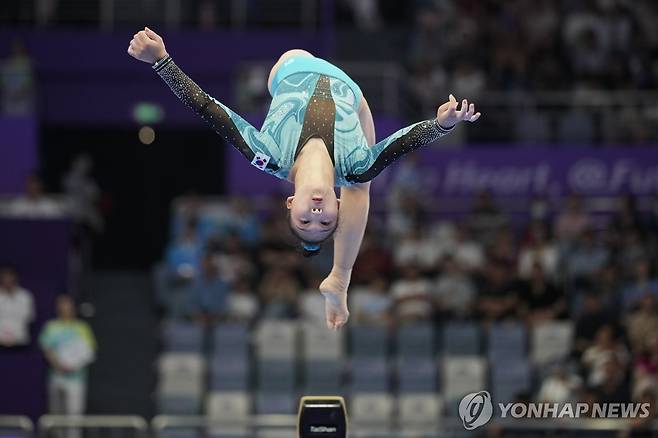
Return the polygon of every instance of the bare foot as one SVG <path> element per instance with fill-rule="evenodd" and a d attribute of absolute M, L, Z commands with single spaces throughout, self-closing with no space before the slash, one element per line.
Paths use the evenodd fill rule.
<path fill-rule="evenodd" d="M 334 276 L 330 275 L 320 284 L 319 288 L 326 300 L 325 305 L 327 327 L 334 330 L 337 330 L 348 322 L 349 314 L 347 303 L 347 286 L 350 280 L 344 281 Z"/>

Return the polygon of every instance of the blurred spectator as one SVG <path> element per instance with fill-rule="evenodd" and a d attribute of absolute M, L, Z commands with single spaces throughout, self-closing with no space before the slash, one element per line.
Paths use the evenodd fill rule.
<path fill-rule="evenodd" d="M 533 324 L 566 316 L 566 302 L 563 290 L 547 279 L 542 267 L 539 263 L 533 264 L 531 274 L 529 279 L 521 281 L 519 287 L 521 310 L 526 316 L 528 323 Z"/>
<path fill-rule="evenodd" d="M 393 255 L 397 266 L 401 266 L 414 265 L 423 271 L 428 271 L 435 267 L 440 257 L 440 248 L 426 236 L 420 228 L 416 228 L 412 230 L 400 240 Z"/>
<path fill-rule="evenodd" d="M 199 266 L 202 253 L 202 245 L 197 236 L 197 224 L 194 219 L 190 219 L 180 237 L 175 242 L 170 245 L 167 251 L 166 258 L 167 266 L 170 277 L 175 283 L 188 282 L 195 278 L 199 272 Z"/>
<path fill-rule="evenodd" d="M 628 352 L 612 325 L 605 325 L 600 327 L 596 334 L 594 344 L 589 347 L 585 350 L 581 359 L 582 364 L 587 372 L 587 382 L 589 386 L 596 387 L 605 383 L 608 378 L 617 376 L 611 373 L 609 369 L 613 363 L 615 368 L 616 366 L 623 376 L 629 360 Z"/>
<path fill-rule="evenodd" d="M 624 233 L 631 231 L 641 231 L 643 228 L 643 223 L 640 212 L 638 211 L 635 197 L 632 195 L 623 195 L 617 201 L 617 209 L 609 225 L 611 230 L 617 235 L 614 237 L 620 241 Z"/>
<path fill-rule="evenodd" d="M 634 373 L 633 377 L 634 381 L 633 389 L 633 393 L 637 394 L 647 389 L 656 389 L 656 385 L 658 381 L 658 333 L 654 326 L 654 331 L 646 333 L 646 338 L 645 346 L 637 356 L 634 365 Z"/>
<path fill-rule="evenodd" d="M 477 295 L 477 290 L 471 278 L 462 270 L 460 266 L 452 256 L 447 256 L 443 259 L 441 272 L 438 277 L 436 285 L 433 290 L 436 308 L 443 314 L 453 317 L 464 318 L 472 315 L 475 302 Z"/>
<path fill-rule="evenodd" d="M 255 268 L 249 256 L 249 253 L 244 249 L 241 241 L 237 233 L 231 232 L 220 241 L 212 239 L 209 244 L 209 248 L 212 252 L 214 257 L 214 261 L 217 265 L 221 278 L 230 283 L 234 282 L 239 277 L 249 277 L 253 275 Z"/>
<path fill-rule="evenodd" d="M 192 192 L 182 200 L 180 209 L 172 218 L 171 230 L 173 239 L 179 239 L 193 223 L 194 231 L 199 242 L 205 242 L 214 234 L 216 227 L 214 221 L 203 212 L 201 200 L 198 194 Z"/>
<path fill-rule="evenodd" d="M 350 303 L 353 321 L 357 324 L 368 325 L 387 325 L 390 320 L 390 313 L 392 302 L 391 297 L 388 292 L 387 284 L 384 278 L 380 276 L 375 276 L 368 285 L 353 288 L 350 292 Z"/>
<path fill-rule="evenodd" d="M 282 268 L 272 268 L 264 274 L 258 289 L 262 304 L 263 316 L 265 318 L 281 319 L 294 318 L 297 314 L 297 301 L 301 288 L 299 280 L 290 272 Z"/>
<path fill-rule="evenodd" d="M 578 394 L 582 384 L 582 379 L 576 374 L 571 372 L 565 364 L 560 364 L 554 366 L 549 375 L 542 381 L 537 397 L 537 402 L 554 403 L 565 403 L 578 401 Z"/>
<path fill-rule="evenodd" d="M 62 217 L 64 213 L 63 209 L 53 200 L 44 193 L 42 182 L 40 178 L 36 175 L 29 175 L 26 180 L 26 193 L 12 201 L 7 208 L 7 214 L 11 216 L 32 219 L 46 219 Z"/>
<path fill-rule="evenodd" d="M 519 295 L 517 282 L 514 281 L 509 268 L 504 262 L 495 259 L 489 261 L 486 266 L 478 288 L 479 294 L 477 305 L 479 314 L 482 320 L 486 323 L 516 316 L 518 316 L 518 303 Z"/>
<path fill-rule="evenodd" d="M 634 277 L 628 286 L 623 291 L 623 303 L 625 310 L 633 306 L 647 294 L 651 294 L 658 299 L 658 279 L 651 275 L 649 261 L 645 259 L 640 259 L 635 265 L 633 273 Z"/>
<path fill-rule="evenodd" d="M 227 319 L 234 321 L 239 321 L 250 322 L 258 315 L 259 307 L 258 302 L 248 280 L 246 279 L 238 279 L 233 285 L 230 295 L 228 296 L 227 307 Z"/>
<path fill-rule="evenodd" d="M 352 281 L 353 284 L 366 284 L 374 278 L 380 275 L 386 275 L 392 271 L 393 265 L 392 255 L 387 251 L 384 245 L 383 239 L 377 237 L 382 231 L 374 227 L 369 226 L 366 231 L 358 257 L 353 268 Z"/>
<path fill-rule="evenodd" d="M 232 214 L 231 219 L 230 230 L 238 235 L 241 242 L 252 248 L 260 241 L 261 228 L 260 220 L 253 210 L 249 201 L 244 198 L 236 196 L 232 198 L 231 203 Z"/>
<path fill-rule="evenodd" d="M 658 314 L 656 306 L 656 297 L 651 294 L 646 294 L 637 300 L 633 310 L 626 318 L 626 324 L 627 334 L 632 351 L 637 353 L 644 351 L 648 341 L 654 334 L 658 333 Z"/>
<path fill-rule="evenodd" d="M 556 220 L 554 234 L 557 239 L 563 243 L 568 244 L 573 242 L 579 238 L 582 234 L 590 225 L 590 218 L 584 210 L 581 197 L 572 194 L 566 201 L 565 209 L 561 211 Z"/>
<path fill-rule="evenodd" d="M 391 296 L 394 301 L 392 309 L 395 321 L 399 323 L 430 319 L 433 315 L 434 310 L 432 301 L 431 290 L 431 283 L 425 278 L 421 277 L 419 269 L 414 265 L 408 265 L 400 268 L 400 278 L 391 284 Z"/>
<path fill-rule="evenodd" d="M 102 230 L 103 222 L 98 210 L 97 204 L 100 196 L 100 190 L 96 183 L 91 175 L 93 164 L 91 157 L 85 154 L 80 154 L 71 162 L 71 167 L 63 179 L 63 186 L 68 199 L 68 209 L 71 215 L 77 222 L 82 224 L 97 232 Z"/>
<path fill-rule="evenodd" d="M 528 242 L 521 250 L 518 263 L 519 269 L 519 276 L 523 278 L 528 278 L 531 276 L 533 267 L 535 263 L 539 263 L 546 276 L 552 279 L 556 277 L 559 260 L 559 253 L 557 248 L 549 239 L 547 235 L 547 228 L 543 222 L 534 221 L 529 225 Z"/>
<path fill-rule="evenodd" d="M 2 96 L 2 114 L 13 116 L 20 116 L 31 115 L 34 110 L 34 76 L 32 62 L 22 41 L 16 40 L 12 42 L 10 55 L 7 59 L 2 61 L 0 72 L 0 80 Z"/>
<path fill-rule="evenodd" d="M 229 293 L 229 284 L 220 277 L 217 267 L 214 263 L 212 255 L 208 254 L 203 256 L 201 264 L 201 271 L 190 286 L 189 295 L 189 311 L 190 315 L 195 322 L 205 326 L 217 323 L 221 318 L 225 316 L 227 305 L 227 297 Z"/>
<path fill-rule="evenodd" d="M 83 414 L 85 410 L 87 387 L 87 368 L 94 360 L 96 345 L 92 331 L 87 323 L 76 318 L 75 305 L 72 298 L 67 295 L 60 295 L 57 300 L 57 318 L 47 322 L 40 335 L 39 341 L 50 367 L 48 387 L 49 399 L 49 414 L 74 415 Z M 68 434 L 70 438 L 80 436 L 79 431 L 72 431 Z"/>
<path fill-rule="evenodd" d="M 593 279 L 605 266 L 609 260 L 609 253 L 606 247 L 598 243 L 593 230 L 590 228 L 583 230 L 580 237 L 575 240 L 573 245 L 570 250 L 566 252 L 564 263 L 568 278 L 574 281 Z"/>
<path fill-rule="evenodd" d="M 34 320 L 35 312 L 33 298 L 30 292 L 19 285 L 18 276 L 15 270 L 11 268 L 5 267 L 0 270 L 0 347 L 12 347 L 29 345 L 30 340 L 29 325 Z"/>
<path fill-rule="evenodd" d="M 603 326 L 608 326 L 612 324 L 614 320 L 614 316 L 605 306 L 601 294 L 593 291 L 589 291 L 584 294 L 582 302 L 582 309 L 577 318 L 575 323 L 574 338 L 575 338 L 574 347 L 579 356 L 593 344 L 596 335 Z"/>
<path fill-rule="evenodd" d="M 592 385 L 594 390 L 597 395 L 599 402 L 604 403 L 620 403 L 627 402 L 630 398 L 630 390 L 626 374 L 626 362 L 622 362 L 620 358 L 614 355 L 604 357 L 600 365 L 600 379 L 597 379 L 597 383 Z"/>
<path fill-rule="evenodd" d="M 381 25 L 381 20 L 379 10 L 379 4 L 378 0 L 351 0 L 342 2 L 351 9 L 357 27 L 362 30 L 370 31 L 378 29 Z"/>
<path fill-rule="evenodd" d="M 482 191 L 476 197 L 471 211 L 469 217 L 469 223 L 475 239 L 486 244 L 491 242 L 497 230 L 507 223 L 507 219 L 495 202 L 490 191 Z"/>

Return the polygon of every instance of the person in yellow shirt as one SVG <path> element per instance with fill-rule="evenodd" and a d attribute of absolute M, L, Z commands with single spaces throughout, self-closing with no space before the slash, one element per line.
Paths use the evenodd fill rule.
<path fill-rule="evenodd" d="M 76 318 L 75 303 L 69 295 L 62 295 L 57 298 L 57 318 L 47 322 L 40 335 L 39 341 L 50 367 L 48 386 L 49 400 L 49 410 L 51 414 L 60 414 L 71 415 L 84 413 L 86 394 L 87 368 L 94 360 L 96 348 L 96 342 L 93 334 L 88 324 Z"/>

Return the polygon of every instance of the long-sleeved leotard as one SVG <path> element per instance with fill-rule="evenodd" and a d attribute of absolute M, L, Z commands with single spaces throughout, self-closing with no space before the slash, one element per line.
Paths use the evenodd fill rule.
<path fill-rule="evenodd" d="M 153 67 L 178 98 L 199 115 L 221 136 L 238 150 L 256 167 L 282 179 L 286 179 L 298 153 L 310 138 L 319 137 L 323 139 L 334 162 L 336 186 L 347 186 L 372 180 L 386 167 L 405 154 L 434 141 L 451 131 L 441 127 L 436 119 L 420 122 L 400 130 L 369 148 L 360 124 L 355 104 L 358 100 L 351 88 L 341 80 L 321 74 L 300 72 L 286 77 L 278 85 L 262 129 L 258 130 L 233 111 L 206 93 L 175 64 L 168 56 Z"/>

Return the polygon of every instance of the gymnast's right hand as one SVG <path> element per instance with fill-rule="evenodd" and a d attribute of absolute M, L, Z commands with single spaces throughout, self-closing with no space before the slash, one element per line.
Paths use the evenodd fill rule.
<path fill-rule="evenodd" d="M 144 29 L 135 34 L 129 45 L 127 52 L 132 56 L 138 60 L 152 64 L 161 59 L 167 56 L 167 54 L 163 40 L 159 35 L 147 27 L 144 28 Z"/>

